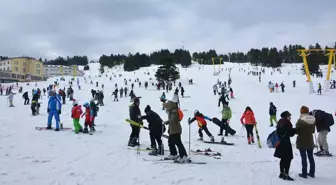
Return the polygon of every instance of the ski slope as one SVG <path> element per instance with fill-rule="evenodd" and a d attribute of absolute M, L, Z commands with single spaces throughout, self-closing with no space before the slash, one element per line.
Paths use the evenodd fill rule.
<path fill-rule="evenodd" d="M 156 91 L 149 78 L 155 79 L 154 74 L 157 66 L 142 68 L 135 72 L 123 72 L 121 68 L 108 69 L 107 76 L 98 77 L 99 64 L 90 64 L 91 71 L 86 73 L 86 78 L 90 75 L 94 85 L 84 82 L 84 78 L 80 76 L 80 83 L 83 89 L 79 91 L 74 80 L 74 97 L 81 105 L 91 99 L 91 89 L 101 89 L 101 84 L 105 84 L 104 95 L 105 106 L 100 108 L 96 119 L 97 131 L 94 135 L 75 134 L 70 131 L 36 131 L 34 126 L 47 126 L 47 96 L 43 97 L 40 115 L 33 117 L 29 106 L 23 105 L 22 94 L 17 94 L 14 99 L 15 108 L 8 108 L 7 96 L 0 96 L 0 184 L 17 185 L 157 185 L 221 185 L 225 184 L 232 185 L 280 185 L 285 184 L 310 185 L 316 184 L 325 185 L 334 185 L 336 178 L 334 171 L 336 164 L 335 158 L 315 158 L 316 164 L 316 179 L 300 179 L 297 174 L 301 172 L 301 159 L 298 151 L 293 145 L 294 157 L 289 174 L 296 180 L 291 183 L 278 178 L 279 172 L 278 159 L 273 157 L 274 150 L 267 147 L 265 141 L 268 135 L 274 128 L 269 127 L 268 103 L 273 102 L 278 108 L 278 119 L 281 112 L 287 110 L 292 113 L 292 123 L 295 124 L 299 116 L 300 106 L 305 105 L 312 109 L 322 109 L 331 113 L 335 112 L 336 91 L 332 90 L 321 95 L 309 94 L 305 76 L 301 74 L 301 65 L 287 65 L 282 68 L 282 74 L 277 73 L 270 75 L 272 69 L 266 69 L 266 74 L 262 76 L 262 82 L 258 82 L 258 76 L 248 76 L 241 68 L 248 70 L 254 68 L 246 64 L 237 64 L 225 63 L 223 72 L 218 76 L 213 76 L 213 66 L 205 66 L 200 71 L 197 63 L 187 69 L 180 69 L 182 82 L 187 98 L 181 98 L 181 108 L 186 109 L 182 123 L 182 140 L 188 152 L 188 129 L 187 118 L 192 117 L 195 109 L 208 116 L 221 118 L 221 108 L 217 107 L 218 96 L 214 96 L 212 88 L 219 78 L 222 82 L 228 80 L 228 72 L 224 68 L 232 68 L 232 86 L 236 99 L 230 100 L 233 116 L 230 122 L 231 127 L 237 131 L 236 136 L 229 136 L 226 141 L 235 143 L 235 146 L 229 146 L 208 144 L 198 141 L 198 127 L 195 123 L 191 125 L 191 138 L 190 145 L 192 150 L 209 148 L 222 154 L 221 159 L 215 159 L 207 156 L 191 155 L 191 160 L 208 162 L 204 165 L 190 164 L 176 164 L 169 162 L 165 162 L 157 164 L 142 159 L 158 159 L 162 157 L 149 156 L 146 151 L 137 155 L 136 150 L 128 150 L 127 144 L 131 128 L 123 119 L 128 118 L 130 101 L 129 97 L 121 98 L 119 102 L 113 102 L 112 93 L 116 82 L 119 87 L 124 87 L 124 78 L 133 80 L 139 78 L 142 83 L 141 89 L 135 82 L 135 94 L 142 97 L 140 101 L 140 108 L 143 114 L 146 105 L 150 105 L 163 119 L 167 120 L 167 114 L 161 108 L 160 98 L 162 91 Z M 263 148 L 259 149 L 257 145 L 247 145 L 246 131 L 242 127 L 239 120 L 246 106 L 250 106 L 255 114 Z M 71 116 L 72 103 L 68 102 L 63 106 L 61 117 L 64 127 L 73 127 Z M 268 85 L 269 81 L 286 84 L 285 93 L 269 93 Z M 142 148 L 150 146 L 148 131 L 141 129 L 140 142 Z M 336 134 L 333 130 L 328 136 L 329 147 L 331 152 L 336 151 Z M 218 142 L 221 139 L 218 135 L 219 127 L 208 121 L 208 128 Z M 53 83 L 54 79 L 37 83 L 37 87 L 42 89 Z M 23 84 L 23 92 L 28 91 L 31 97 L 31 89 L 36 88 L 34 82 L 29 85 Z M 67 87 L 67 83 L 71 77 L 66 77 L 66 82 L 60 82 L 60 88 Z M 315 89 L 319 81 L 323 84 L 324 79 L 314 79 Z M 145 91 L 144 84 L 145 80 L 149 82 L 149 89 Z M 188 78 L 193 78 L 194 85 L 188 85 Z M 297 82 L 297 88 L 292 88 L 292 80 Z M 118 78 L 109 79 L 113 72 Z M 173 95 L 171 91 L 166 98 L 171 99 Z M 167 140 L 164 139 L 165 149 L 168 149 Z M 95 81 L 99 81 L 99 88 L 95 87 Z M 84 125 L 84 118 L 79 122 Z M 204 139 L 210 140 L 205 134 Z M 150 72 L 149 76 L 143 73 Z M 296 143 L 293 137 L 292 144 Z M 119 79 L 118 74 L 123 74 Z M 336 78 L 333 72 L 332 78 Z"/>

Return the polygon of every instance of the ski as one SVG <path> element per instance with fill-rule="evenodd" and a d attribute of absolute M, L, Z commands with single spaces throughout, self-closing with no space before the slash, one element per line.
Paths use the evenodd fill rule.
<path fill-rule="evenodd" d="M 155 164 L 162 163 L 167 163 L 182 164 L 208 164 L 205 162 L 199 162 L 191 161 L 189 158 L 188 161 L 185 163 L 181 163 L 177 161 L 173 160 L 165 160 L 164 158 L 151 160 L 152 159 L 147 159 L 143 158 L 144 161 L 151 161 Z"/>
<path fill-rule="evenodd" d="M 141 124 L 129 119 L 125 119 L 126 122 L 138 127 L 143 128 L 147 130 L 149 130 L 149 128 L 145 126 L 144 126 Z M 164 134 L 161 136 L 167 139 L 170 137 Z"/>
<path fill-rule="evenodd" d="M 331 153 L 322 155 L 323 154 L 315 153 L 314 154 L 315 156 L 320 157 L 332 157 L 333 155 Z"/>
<path fill-rule="evenodd" d="M 47 129 L 47 127 L 35 127 L 36 130 L 50 130 L 54 131 L 54 128 L 50 129 Z M 60 131 L 63 131 L 72 130 L 72 128 L 64 128 L 60 129 Z"/>
<path fill-rule="evenodd" d="M 204 143 L 215 144 L 227 145 L 231 145 L 229 146 L 234 145 L 234 143 L 222 142 L 217 142 L 207 141 L 203 141 Z"/>
<path fill-rule="evenodd" d="M 259 134 L 256 123 L 255 125 L 255 129 L 257 138 L 258 147 L 261 148 L 262 148 L 260 140 Z"/>
<path fill-rule="evenodd" d="M 151 148 L 140 148 L 140 149 L 128 147 L 127 149 L 132 150 L 137 150 L 144 151 L 148 151 L 148 152 L 152 150 Z M 163 150 L 168 152 L 170 151 L 168 150 Z"/>

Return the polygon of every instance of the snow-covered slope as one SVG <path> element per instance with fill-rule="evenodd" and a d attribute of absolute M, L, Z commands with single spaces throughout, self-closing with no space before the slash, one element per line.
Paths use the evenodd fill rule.
<path fill-rule="evenodd" d="M 240 69 L 254 68 L 246 64 L 224 64 L 224 71 L 218 76 L 213 76 L 213 66 L 205 66 L 200 70 L 197 64 L 187 69 L 180 69 L 181 75 L 181 81 L 185 90 L 185 95 L 192 97 L 180 99 L 182 109 L 187 109 L 184 113 L 182 140 L 188 152 L 188 129 L 187 118 L 192 117 L 195 109 L 210 117 L 221 117 L 221 109 L 217 107 L 218 97 L 213 95 L 212 86 L 219 80 L 228 81 L 228 72 L 225 68 L 232 68 L 232 87 L 237 98 L 229 101 L 233 114 L 230 124 L 237 132 L 236 136 L 230 136 L 225 140 L 235 143 L 235 146 L 230 146 L 206 144 L 197 140 L 198 136 L 198 128 L 196 123 L 191 125 L 191 137 L 190 146 L 192 150 L 209 148 L 222 153 L 221 159 L 215 159 L 210 157 L 190 154 L 193 161 L 206 161 L 206 165 L 187 164 L 182 165 L 165 162 L 157 164 L 142 159 L 157 159 L 161 157 L 153 157 L 142 151 L 138 156 L 135 150 L 126 149 L 131 127 L 123 120 L 129 116 L 130 97 L 121 98 L 119 102 L 113 102 L 111 95 L 116 82 L 119 87 L 124 87 L 124 78 L 133 80 L 138 78 L 143 82 L 153 78 L 157 66 L 142 68 L 135 72 L 123 72 L 122 68 L 108 69 L 107 76 L 98 77 L 99 71 L 99 64 L 90 64 L 91 71 L 86 73 L 89 82 L 84 84 L 84 78 L 80 77 L 81 91 L 75 85 L 75 97 L 81 105 L 91 99 L 91 89 L 101 89 L 101 84 L 105 84 L 105 106 L 101 107 L 96 120 L 97 132 L 93 135 L 74 134 L 70 131 L 36 131 L 34 126 L 47 126 L 47 115 L 46 111 L 47 97 L 43 96 L 41 114 L 35 117 L 31 115 L 30 106 L 24 106 L 20 93 L 14 99 L 15 108 L 8 108 L 6 96 L 0 96 L 1 113 L 0 120 L 0 184 L 21 185 L 73 185 L 77 184 L 98 185 L 112 185 L 116 184 L 127 185 L 155 185 L 159 184 L 204 185 L 226 184 L 231 185 L 255 185 L 259 184 L 278 185 L 290 183 L 278 178 L 279 172 L 278 164 L 279 160 L 273 157 L 274 150 L 267 148 L 265 141 L 268 135 L 275 128 L 269 127 L 269 117 L 268 113 L 269 103 L 273 102 L 278 108 L 278 118 L 280 112 L 287 110 L 292 113 L 292 122 L 295 123 L 299 116 L 300 106 L 305 105 L 312 109 L 321 109 L 333 113 L 335 109 L 336 92 L 333 90 L 320 96 L 315 94 L 308 94 L 308 85 L 305 78 L 300 72 L 301 65 L 288 65 L 282 68 L 282 75 L 277 72 L 271 76 L 271 69 L 266 69 L 266 74 L 262 76 L 262 82 L 258 82 L 258 76 L 249 76 Z M 316 158 L 316 178 L 304 180 L 296 175 L 301 172 L 301 160 L 298 150 L 294 148 L 294 158 L 289 174 L 296 179 L 293 184 L 312 184 L 331 185 L 335 183 L 336 177 L 333 170 L 336 163 L 335 158 Z M 259 149 L 257 145 L 247 145 L 246 131 L 242 127 L 239 120 L 246 106 L 250 106 L 255 113 L 263 148 Z M 167 119 L 166 113 L 162 110 L 159 98 L 162 92 L 156 91 L 151 82 L 148 90 L 135 84 L 135 92 L 137 96 L 142 96 L 140 106 L 142 113 L 146 105 L 150 105 L 163 119 Z M 62 109 L 61 119 L 65 127 L 73 127 L 71 116 L 71 103 L 68 102 Z M 287 88 L 285 93 L 269 93 L 267 86 L 269 81 L 281 83 L 283 81 Z M 150 146 L 148 131 L 142 129 L 140 139 L 142 148 Z M 330 151 L 336 151 L 336 132 L 331 132 L 328 136 Z M 208 121 L 209 131 L 219 140 L 218 132 L 220 128 Z M 51 79 L 47 82 L 37 82 L 37 87 L 43 88 L 56 79 Z M 35 85 L 20 84 L 25 91 L 31 92 Z M 112 73 L 123 76 L 108 80 Z M 194 85 L 188 85 L 188 78 L 193 78 Z M 67 82 L 60 82 L 60 88 L 67 87 Z M 323 84 L 324 79 L 314 79 L 315 86 L 319 81 Z M 292 80 L 297 81 L 297 88 L 292 88 Z M 172 98 L 172 91 L 167 96 L 168 100 Z M 99 88 L 95 87 L 95 81 L 99 81 Z M 168 149 L 167 140 L 164 139 L 165 148 Z M 89 83 L 92 78 L 94 85 Z M 84 119 L 79 122 L 84 125 Z M 150 72 L 149 76 L 144 72 Z M 291 140 L 295 143 L 295 137 Z"/>

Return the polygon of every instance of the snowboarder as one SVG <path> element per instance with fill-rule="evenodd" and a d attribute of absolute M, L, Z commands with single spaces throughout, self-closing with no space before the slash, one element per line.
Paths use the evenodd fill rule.
<path fill-rule="evenodd" d="M 275 105 L 274 106 L 273 102 L 270 102 L 269 112 L 270 118 L 270 127 L 274 126 L 273 125 L 273 120 L 276 124 L 277 123 L 276 112 L 277 114 L 277 109 Z"/>
<path fill-rule="evenodd" d="M 221 113 L 222 113 L 222 120 L 223 124 L 226 124 L 224 125 L 229 126 L 230 120 L 232 117 L 232 113 L 231 109 L 228 104 L 228 102 L 226 102 L 226 105 L 225 103 L 223 109 Z M 223 132 L 224 128 L 222 127 L 220 127 L 220 131 L 218 135 L 221 136 L 223 136 Z M 228 131 L 226 128 L 225 135 L 226 136 L 228 136 Z M 222 140 L 224 140 L 224 137 L 222 137 Z"/>
<path fill-rule="evenodd" d="M 253 129 L 256 122 L 253 111 L 252 110 L 250 107 L 246 107 L 245 111 L 240 120 L 242 125 L 245 125 L 246 130 L 247 134 L 248 144 L 254 143 Z"/>
<path fill-rule="evenodd" d="M 283 82 L 280 84 L 280 86 L 283 94 L 285 92 L 284 87 L 285 89 L 285 86 Z"/>
<path fill-rule="evenodd" d="M 151 106 L 147 105 L 144 111 L 146 115 L 141 117 L 142 121 L 144 119 L 146 119 L 148 123 L 149 132 L 150 136 L 151 146 L 152 151 L 148 154 L 151 155 L 163 155 L 164 151 L 162 143 L 162 135 L 165 129 L 164 128 L 163 121 L 157 113 L 151 110 Z M 156 142 L 157 142 L 158 145 L 156 145 Z M 156 146 L 157 146 L 159 147 L 157 148 Z"/>
<path fill-rule="evenodd" d="M 180 163 L 184 163 L 188 161 L 188 157 L 185 149 L 181 140 L 182 127 L 181 127 L 177 108 L 176 103 L 171 101 L 166 102 L 168 103 L 163 103 L 164 108 L 166 109 L 166 113 L 168 114 L 168 121 L 165 122 L 166 125 L 169 125 L 168 133 L 169 133 L 168 143 L 170 152 L 169 156 L 165 157 L 166 160 L 175 160 Z M 179 157 L 177 154 L 176 146 L 177 146 L 179 153 Z"/>
<path fill-rule="evenodd" d="M 203 141 L 203 135 L 202 131 L 204 130 L 208 136 L 209 136 L 211 141 L 214 142 L 214 137 L 209 131 L 207 127 L 207 123 L 206 120 L 212 121 L 211 120 L 209 117 L 205 116 L 202 114 L 197 110 L 195 110 L 194 115 L 194 116 L 191 120 L 187 121 L 189 122 L 189 125 L 196 120 L 198 124 L 199 128 L 198 133 L 200 138 L 197 140 L 202 141 Z"/>
<path fill-rule="evenodd" d="M 61 101 L 59 97 L 53 89 L 50 93 L 50 97 L 48 103 L 47 114 L 48 112 L 48 124 L 47 129 L 52 129 L 51 125 L 52 123 L 52 118 L 55 117 L 56 124 L 56 128 L 55 131 L 59 131 L 60 129 L 60 119 L 59 115 L 61 114 Z"/>
<path fill-rule="evenodd" d="M 38 97 L 37 90 L 34 90 L 34 95 L 33 93 L 31 108 L 33 117 L 34 116 L 38 113 L 37 112 L 36 110 L 38 103 Z"/>
<path fill-rule="evenodd" d="M 215 94 L 216 96 L 217 90 L 218 92 L 218 87 L 216 83 L 213 87 L 214 96 Z"/>

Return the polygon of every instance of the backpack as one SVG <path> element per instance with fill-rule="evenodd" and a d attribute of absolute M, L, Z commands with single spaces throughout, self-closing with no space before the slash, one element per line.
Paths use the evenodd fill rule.
<path fill-rule="evenodd" d="M 184 115 L 182 111 L 180 111 L 182 110 L 178 108 L 177 111 L 178 111 L 179 121 L 181 121 L 183 119 Z"/>
<path fill-rule="evenodd" d="M 277 148 L 279 146 L 280 142 L 279 136 L 277 135 L 276 131 L 274 131 L 270 134 L 269 135 L 267 139 L 267 144 L 269 148 Z"/>
<path fill-rule="evenodd" d="M 324 114 L 324 118 L 325 124 L 329 126 L 329 127 L 333 125 L 334 125 L 334 119 L 332 114 L 328 113 L 325 112 Z"/>

